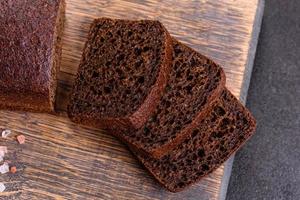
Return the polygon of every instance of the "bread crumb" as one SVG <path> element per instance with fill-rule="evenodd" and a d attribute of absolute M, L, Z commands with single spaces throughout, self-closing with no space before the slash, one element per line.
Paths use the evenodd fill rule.
<path fill-rule="evenodd" d="M 20 144 L 24 144 L 25 142 L 25 136 L 23 135 L 19 135 L 18 137 L 17 135 L 17 139 L 19 143 Z"/>
<path fill-rule="evenodd" d="M 6 152 L 7 154 L 7 147 L 5 146 L 0 146 L 0 162 L 2 162 L 4 158 L 5 154 Z"/>
<path fill-rule="evenodd" d="M 12 166 L 10 169 L 10 172 L 14 174 L 18 171 L 17 170 L 16 166 Z"/>
<path fill-rule="evenodd" d="M 9 172 L 9 165 L 6 163 L 4 163 L 4 164 L 0 166 L 0 172 L 1 174 L 5 174 L 5 173 Z"/>
<path fill-rule="evenodd" d="M 7 153 L 7 147 L 5 146 L 0 146 L 0 151 L 5 152 L 3 153 Z"/>
<path fill-rule="evenodd" d="M 10 135 L 11 134 L 11 130 L 7 129 L 6 129 L 4 130 L 3 130 L 1 135 L 3 139 L 4 138 L 7 138 L 9 134 Z"/>
<path fill-rule="evenodd" d="M 5 190 L 6 188 L 4 184 L 2 183 L 0 183 L 0 192 L 6 191 Z"/>

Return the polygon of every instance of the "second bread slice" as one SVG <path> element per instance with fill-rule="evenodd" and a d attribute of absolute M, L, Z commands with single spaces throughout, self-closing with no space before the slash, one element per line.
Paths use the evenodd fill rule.
<path fill-rule="evenodd" d="M 195 128 L 198 122 L 206 116 L 211 105 L 217 100 L 225 86 L 225 76 L 222 68 L 211 60 L 183 44 L 173 38 L 173 58 L 172 67 L 169 80 L 164 93 L 154 113 L 148 121 L 139 129 L 132 131 L 120 131 L 116 130 L 115 133 L 132 147 L 140 152 L 151 156 L 155 158 L 159 158 L 170 151 L 184 140 L 189 130 Z"/>
<path fill-rule="evenodd" d="M 133 152 L 154 177 L 165 187 L 172 192 L 178 192 L 193 184 L 219 167 L 224 162 L 248 140 L 253 135 L 256 125 L 255 120 L 249 111 L 226 89 L 225 89 L 219 99 L 214 105 L 205 119 L 201 120 L 195 128 L 190 130 L 187 138 L 171 152 L 159 159 L 154 159 L 140 154 L 134 151 Z"/>

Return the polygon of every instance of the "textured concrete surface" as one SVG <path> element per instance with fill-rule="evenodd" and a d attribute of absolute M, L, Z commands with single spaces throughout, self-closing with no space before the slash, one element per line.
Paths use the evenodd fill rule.
<path fill-rule="evenodd" d="M 300 200 L 300 0 L 294 0 L 285 1 L 281 0 L 266 0 L 264 17 L 250 86 L 247 101 L 247 106 L 252 112 L 256 118 L 258 123 L 256 134 L 236 155 L 227 195 L 227 200 L 268 199 Z"/>

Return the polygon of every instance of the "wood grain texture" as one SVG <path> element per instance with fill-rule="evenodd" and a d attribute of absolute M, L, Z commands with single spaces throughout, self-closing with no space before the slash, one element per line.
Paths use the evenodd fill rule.
<path fill-rule="evenodd" d="M 65 113 L 71 86 L 80 61 L 81 54 L 90 23 L 94 18 L 103 17 L 134 19 L 158 19 L 162 21 L 173 36 L 204 54 L 209 56 L 224 67 L 227 77 L 227 87 L 244 102 L 247 91 L 247 83 L 251 66 L 248 65 L 257 9 L 260 4 L 260 0 L 202 0 L 195 1 L 183 0 L 147 0 L 143 1 L 133 0 L 128 1 L 112 0 L 67 0 L 66 25 L 63 42 L 63 57 L 59 81 L 57 101 L 57 106 L 60 112 L 57 116 L 51 115 L 4 111 L 0 111 L 0 128 L 10 128 L 14 133 L 8 140 L 0 139 L 0 145 L 8 145 L 9 153 L 7 157 L 18 167 L 17 175 L 6 174 L 0 176 L 0 180 L 7 186 L 7 190 L 0 194 L 0 199 L 126 199 L 219 199 L 224 170 L 224 165 L 188 190 L 175 194 L 165 191 L 141 166 L 133 157 L 126 147 L 113 137 L 99 130 L 86 127 L 82 127 L 70 122 Z M 18 145 L 14 137 L 21 133 L 25 135 L 27 140 L 24 145 Z"/>
<path fill-rule="evenodd" d="M 256 52 L 256 49 L 258 41 L 264 11 L 265 1 L 263 0 L 259 0 L 257 8 L 253 25 L 252 33 L 251 37 L 250 46 L 248 51 L 247 62 L 246 61 L 244 76 L 242 88 L 240 92 L 240 97 L 242 97 L 241 101 L 245 104 L 246 102 L 247 95 L 251 77 L 254 60 Z M 234 160 L 235 154 L 234 154 L 224 163 L 224 167 L 222 180 L 220 188 L 219 196 L 218 200 L 225 200 L 226 198 L 227 191 L 231 174 L 233 162 Z"/>

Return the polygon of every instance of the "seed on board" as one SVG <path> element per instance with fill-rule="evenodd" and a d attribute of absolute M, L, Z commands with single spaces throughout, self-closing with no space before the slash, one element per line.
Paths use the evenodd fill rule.
<path fill-rule="evenodd" d="M 25 136 L 23 135 L 19 135 L 18 137 L 17 135 L 17 139 L 19 143 L 20 144 L 24 144 L 25 142 Z"/>

